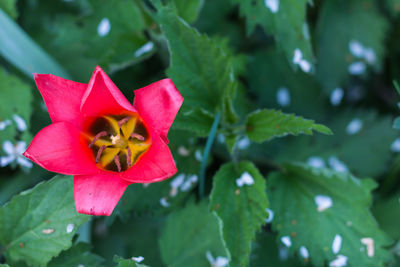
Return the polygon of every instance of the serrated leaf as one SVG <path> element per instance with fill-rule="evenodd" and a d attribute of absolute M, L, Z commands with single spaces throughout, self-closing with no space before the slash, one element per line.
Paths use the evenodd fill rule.
<path fill-rule="evenodd" d="M 68 75 L 60 65 L 40 47 L 12 20 L 0 9 L 0 25 L 2 25 L 0 29 L 0 55 L 2 56 L 30 78 L 33 78 L 32 74 L 33 72 L 40 73 L 49 73 L 66 78 L 68 78 Z"/>
<path fill-rule="evenodd" d="M 202 35 L 180 18 L 168 7 L 163 7 L 158 12 L 158 20 L 167 38 L 171 55 L 171 62 L 170 67 L 167 71 L 168 76 L 173 80 L 185 99 L 182 108 L 185 112 L 192 110 L 197 107 L 199 107 L 212 114 L 216 114 L 218 111 L 222 113 L 223 120 L 229 123 L 235 122 L 237 118 L 231 106 L 231 102 L 234 98 L 237 85 L 235 81 L 231 59 L 223 50 L 219 45 L 204 35 Z"/>
<path fill-rule="evenodd" d="M 99 256 L 90 252 L 91 246 L 86 243 L 78 243 L 67 250 L 62 252 L 61 254 L 49 262 L 48 267 L 56 267 L 60 266 L 67 267 L 75 267 L 79 266 L 90 267 L 98 267 L 103 266 L 103 259 Z"/>
<path fill-rule="evenodd" d="M 350 65 L 354 63 L 358 64 L 357 68 L 361 75 L 367 72 L 361 69 L 370 67 L 376 71 L 380 70 L 385 50 L 385 38 L 388 27 L 388 24 L 384 17 L 380 14 L 375 1 L 371 0 L 361 1 L 352 1 L 342 0 L 336 1 L 330 0 L 323 2 L 316 30 L 318 63 L 317 70 L 317 78 L 323 86 L 328 92 L 345 84 L 350 76 Z"/>
<path fill-rule="evenodd" d="M 197 136 L 204 137 L 208 135 L 214 120 L 214 115 L 210 113 L 199 107 L 197 107 L 191 111 L 185 112 L 181 112 L 177 117 L 174 123 L 174 127 L 190 131 L 196 133 Z"/>
<path fill-rule="evenodd" d="M 309 253 L 310 261 L 316 266 L 323 266 L 326 261 L 331 262 L 341 255 L 347 258 L 347 266 L 383 266 L 385 261 L 390 260 L 390 253 L 383 248 L 390 244 L 391 240 L 384 232 L 379 229 L 377 224 L 369 209 L 371 202 L 371 190 L 377 186 L 371 179 L 360 180 L 345 172 L 337 172 L 321 168 L 313 168 L 309 166 L 298 164 L 285 164 L 282 172 L 271 173 L 268 178 L 268 192 L 271 203 L 271 208 L 274 212 L 273 229 L 279 232 L 280 242 L 286 243 L 292 253 L 298 252 L 301 246 L 305 247 Z M 336 241 L 336 245 L 332 244 L 336 236 L 341 242 Z M 372 244 L 367 247 L 366 243 Z"/>
<path fill-rule="evenodd" d="M 14 143 L 18 140 L 16 139 L 18 130 L 14 115 L 21 117 L 25 122 L 28 129 L 32 110 L 32 102 L 31 87 L 17 77 L 8 73 L 4 69 L 0 67 L 0 123 L 4 124 L 0 129 L 0 144 L 3 144 L 4 141 L 9 140 Z M 26 133 L 22 136 L 26 142 L 30 141 L 30 135 Z"/>
<path fill-rule="evenodd" d="M 303 67 L 303 71 L 310 72 L 313 64 L 313 55 L 310 41 L 310 37 L 306 20 L 306 13 L 308 0 L 267 1 L 261 0 L 252 1 L 244 0 L 232 0 L 232 2 L 240 4 L 240 13 L 246 17 L 247 27 L 248 34 L 252 33 L 257 24 L 262 26 L 266 33 L 274 35 L 277 43 L 277 47 L 281 48 L 284 52 L 288 60 L 292 65 L 297 67 L 293 59 L 295 54 L 295 50 L 300 50 L 302 54 L 302 60 L 305 60 L 309 66 L 307 67 Z"/>
<path fill-rule="evenodd" d="M 172 2 L 177 14 L 186 21 L 186 22 L 191 23 L 195 22 L 197 18 L 204 3 L 204 0 L 194 0 L 190 1 L 184 0 L 173 0 Z"/>
<path fill-rule="evenodd" d="M 251 243 L 255 238 L 256 231 L 260 229 L 268 215 L 266 208 L 268 208 L 268 202 L 265 187 L 265 180 L 255 166 L 249 162 L 242 162 L 238 163 L 232 163 L 224 164 L 215 175 L 213 179 L 213 188 L 210 198 L 210 208 L 214 210 L 220 219 L 222 233 L 226 246 L 230 253 L 230 267 L 243 266 L 247 266 L 249 262 L 249 258 Z M 236 181 L 245 173 L 249 174 L 253 180 L 253 184 L 238 186 Z"/>
<path fill-rule="evenodd" d="M 24 261 L 30 266 L 42 266 L 47 264 L 51 258 L 56 256 L 63 250 L 69 248 L 72 244 L 72 239 L 77 229 L 84 223 L 90 219 L 90 216 L 78 214 L 75 209 L 73 193 L 73 181 L 72 177 L 64 177 L 57 176 L 49 181 L 41 183 L 29 190 L 23 192 L 12 199 L 11 201 L 0 208 L 0 242 L 5 248 L 5 256 L 12 261 Z"/>
<path fill-rule="evenodd" d="M 267 141 L 273 138 L 282 136 L 303 134 L 312 135 L 314 130 L 315 131 L 325 134 L 332 134 L 331 130 L 327 127 L 320 124 L 316 124 L 313 120 L 309 120 L 292 114 L 285 114 L 280 111 L 274 110 L 265 110 L 258 110 L 248 115 L 246 125 L 246 133 L 252 141 L 260 142 Z"/>
<path fill-rule="evenodd" d="M 211 264 L 207 261 L 206 254 L 209 250 L 213 256 L 225 256 L 225 250 L 220 235 L 218 221 L 214 214 L 208 211 L 206 202 L 203 202 L 197 205 L 189 204 L 182 210 L 172 213 L 167 220 L 160 239 L 160 248 L 162 257 L 167 266 L 174 267 L 184 267 L 188 266 L 195 267 L 207 267 Z"/>
<path fill-rule="evenodd" d="M 18 14 L 16 7 L 16 4 L 17 0 L 2 0 L 0 3 L 0 9 L 1 9 L 9 16 L 13 19 L 15 20 L 17 18 Z"/>

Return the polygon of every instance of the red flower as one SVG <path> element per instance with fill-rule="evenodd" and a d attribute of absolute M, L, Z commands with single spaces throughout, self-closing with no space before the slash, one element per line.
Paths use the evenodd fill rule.
<path fill-rule="evenodd" d="M 24 155 L 44 168 L 50 171 L 68 175 L 74 175 L 74 194 L 77 212 L 95 215 L 110 215 L 128 185 L 134 183 L 147 183 L 161 181 L 174 175 L 177 171 L 172 155 L 168 147 L 167 133 L 183 101 L 182 97 L 170 79 L 165 79 L 154 83 L 135 91 L 134 102 L 132 106 L 101 68 L 97 66 L 88 84 L 79 83 L 61 78 L 53 75 L 39 74 L 34 75 L 37 86 L 42 95 L 53 123 L 40 131 L 34 138 Z"/>

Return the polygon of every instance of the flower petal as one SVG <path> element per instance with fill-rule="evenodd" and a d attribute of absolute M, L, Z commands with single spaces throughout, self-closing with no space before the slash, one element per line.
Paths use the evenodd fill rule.
<path fill-rule="evenodd" d="M 110 114 L 118 114 L 126 110 L 136 112 L 134 108 L 107 75 L 99 66 L 97 66 L 92 76 L 87 89 L 83 96 L 80 108 L 82 115 L 86 117 L 103 115 Z"/>
<path fill-rule="evenodd" d="M 79 174 L 92 174 L 100 171 L 96 166 L 94 157 L 85 140 L 80 131 L 75 128 L 72 124 L 65 122 L 59 122 L 48 126 L 41 130 L 34 138 L 28 148 L 23 155 L 49 171 L 70 175 Z"/>
<path fill-rule="evenodd" d="M 117 174 L 104 172 L 103 173 L 92 175 L 78 175 L 74 177 L 74 193 L 76 209 L 79 213 L 84 213 L 84 214 L 108 216 L 111 214 L 125 190 L 130 183 L 127 182 L 119 178 Z"/>
<path fill-rule="evenodd" d="M 170 127 L 171 126 L 176 115 L 183 102 L 183 98 L 173 83 L 171 79 L 164 79 L 134 91 L 135 95 L 134 102 L 134 106 L 138 111 L 140 115 L 149 127 L 155 129 L 164 140 L 168 143 L 166 136 Z"/>
<path fill-rule="evenodd" d="M 80 107 L 83 95 L 87 88 L 87 84 L 75 82 L 70 80 L 68 80 L 49 74 L 34 74 L 34 78 L 37 86 L 43 98 L 49 113 L 51 119 L 53 123 L 64 121 L 70 122 L 80 129 L 81 122 Z"/>
<path fill-rule="evenodd" d="M 3 143 L 3 150 L 9 155 L 14 154 L 14 146 L 11 141 L 7 140 Z"/>
<path fill-rule="evenodd" d="M 121 173 L 121 178 L 127 181 L 135 183 L 145 183 L 156 182 L 164 180 L 174 175 L 177 171 L 176 165 L 171 153 L 167 145 L 166 144 L 157 133 L 153 132 L 152 135 L 152 143 L 148 151 L 143 154 L 136 164 L 126 171 Z"/>

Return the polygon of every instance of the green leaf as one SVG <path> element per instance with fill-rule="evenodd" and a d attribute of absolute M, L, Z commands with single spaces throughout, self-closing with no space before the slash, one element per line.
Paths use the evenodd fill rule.
<path fill-rule="evenodd" d="M 235 95 L 237 85 L 235 81 L 231 59 L 221 48 L 218 43 L 211 40 L 206 36 L 200 34 L 181 19 L 168 7 L 163 7 L 158 12 L 158 20 L 167 38 L 171 55 L 171 64 L 167 72 L 176 85 L 179 89 L 185 99 L 182 108 L 184 112 L 192 110 L 199 107 L 212 114 L 222 111 L 222 117 L 225 122 L 232 123 L 236 121 L 236 115 L 232 109 L 231 102 Z"/>
<path fill-rule="evenodd" d="M 203 202 L 198 205 L 189 204 L 182 210 L 172 213 L 167 220 L 160 239 L 160 248 L 162 257 L 167 266 L 174 267 L 184 267 L 188 266 L 195 267 L 203 267 L 210 266 L 206 256 L 208 251 L 214 256 L 225 256 L 226 253 L 220 235 L 218 221 L 214 214 L 208 211 L 207 204 Z"/>
<path fill-rule="evenodd" d="M 117 266 L 118 267 L 149 267 L 146 265 L 140 264 L 136 262 L 132 259 L 125 259 L 120 257 L 116 255 L 114 258 L 114 262 L 118 263 Z"/>
<path fill-rule="evenodd" d="M 335 0 L 329 0 L 322 3 L 322 8 L 320 12 L 316 30 L 318 63 L 317 77 L 320 82 L 328 92 L 347 83 L 350 76 L 349 71 L 350 65 L 354 63 L 358 64 L 362 64 L 365 68 L 370 67 L 376 71 L 380 70 L 385 50 L 385 37 L 388 29 L 388 25 L 383 15 L 379 13 L 374 0 L 359 1 Z M 351 52 L 350 46 L 358 43 L 362 48 L 362 52 L 358 55 Z M 370 60 L 364 55 L 369 49 Z M 331 37 L 334 36 L 334 41 Z M 362 74 L 366 73 L 365 70 Z"/>
<path fill-rule="evenodd" d="M 385 198 L 377 200 L 372 207 L 372 211 L 378 222 L 381 228 L 391 237 L 397 240 L 400 240 L 400 233 L 399 228 L 397 223 L 400 219 L 400 203 L 399 201 L 400 197 L 400 193 L 397 193 L 392 196 Z"/>
<path fill-rule="evenodd" d="M 398 129 L 400 129 L 400 117 L 399 117 L 395 118 L 395 119 L 393 123 L 393 128 Z"/>
<path fill-rule="evenodd" d="M 15 119 L 16 115 L 23 119 L 28 129 L 30 124 L 30 119 L 32 111 L 32 103 L 31 86 L 27 84 L 15 76 L 8 73 L 4 69 L 0 67 L 0 123 L 4 125 L 0 129 L 0 144 L 9 139 L 14 144 L 17 140 L 18 128 Z M 23 131 L 22 137 L 26 142 L 30 141 L 30 136 L 28 132 Z"/>
<path fill-rule="evenodd" d="M 293 135 L 303 134 L 312 135 L 313 131 L 316 131 L 325 134 L 332 134 L 331 130 L 325 126 L 320 124 L 315 124 L 314 120 L 310 120 L 290 114 L 285 114 L 280 111 L 263 109 L 265 110 L 258 110 L 248 115 L 246 125 L 246 133 L 252 141 L 260 142 L 267 141 L 273 138 L 285 136 L 290 134 Z"/>
<path fill-rule="evenodd" d="M 191 23 L 195 22 L 197 18 L 204 3 L 204 0 L 194 0 L 190 1 L 184 0 L 173 0 L 172 2 L 177 14 L 186 21 L 186 22 Z"/>
<path fill-rule="evenodd" d="M 298 252 L 302 246 L 307 249 L 311 262 L 316 266 L 323 266 L 326 261 L 331 262 L 341 255 L 347 258 L 347 266 L 383 266 L 385 261 L 390 260 L 390 253 L 383 248 L 390 244 L 391 240 L 384 232 L 379 229 L 377 224 L 369 209 L 371 202 L 371 190 L 377 186 L 371 179 L 360 180 L 345 172 L 337 172 L 321 168 L 313 168 L 309 166 L 297 164 L 285 164 L 282 172 L 271 173 L 268 178 L 268 192 L 271 203 L 271 208 L 275 215 L 273 221 L 273 229 L 279 232 L 279 237 L 283 243 L 290 241 L 289 249 L 293 253 Z M 337 241 L 335 251 L 333 243 L 336 236 Z M 366 243 L 371 243 L 367 249 Z"/>
<path fill-rule="evenodd" d="M 197 136 L 201 137 L 205 137 L 208 135 L 214 120 L 214 115 L 199 107 L 196 108 L 187 112 L 181 112 L 177 117 L 174 123 L 174 127 L 194 132 Z"/>
<path fill-rule="evenodd" d="M 61 254 L 49 262 L 48 267 L 56 267 L 60 266 L 69 267 L 83 266 L 88 267 L 98 267 L 103 266 L 103 259 L 99 256 L 90 252 L 91 246 L 86 243 L 78 243 L 67 250 L 62 252 Z"/>
<path fill-rule="evenodd" d="M 274 35 L 278 47 L 282 49 L 292 66 L 296 66 L 294 60 L 295 50 L 301 51 L 302 55 L 301 60 L 305 61 L 309 66 L 302 69 L 305 72 L 310 72 L 312 69 L 313 55 L 311 47 L 310 38 L 308 27 L 306 20 L 306 13 L 308 0 L 292 0 L 278 1 L 277 9 L 268 6 L 266 1 L 231 0 L 235 3 L 239 3 L 241 14 L 246 17 L 247 27 L 248 34 L 252 33 L 256 25 L 258 24 L 262 26 L 266 33 Z"/>
<path fill-rule="evenodd" d="M 13 19 L 15 20 L 17 18 L 18 14 L 16 7 L 17 0 L 2 0 L 0 3 L 0 9 L 1 9 L 9 16 Z"/>
<path fill-rule="evenodd" d="M 0 208 L 0 242 L 4 247 L 6 259 L 13 261 L 24 261 L 30 266 L 40 266 L 45 265 L 49 262 L 51 258 L 57 256 L 61 251 L 69 248 L 72 244 L 72 239 L 77 229 L 84 223 L 90 219 L 90 216 L 78 214 L 75 209 L 73 193 L 73 181 L 72 177 L 64 177 L 57 176 L 50 181 L 41 183 L 29 190 L 23 192 L 15 197 L 8 203 Z"/>
<path fill-rule="evenodd" d="M 49 73 L 66 78 L 70 78 L 61 66 L 40 47 L 12 20 L 0 9 L 0 25 L 2 25 L 0 29 L 0 55 L 2 56 L 25 74 L 30 78 L 33 78 L 32 73 Z"/>
<path fill-rule="evenodd" d="M 393 17 L 398 16 L 400 13 L 400 1 L 398 0 L 384 0 L 386 8 Z"/>
<path fill-rule="evenodd" d="M 239 163 L 230 163 L 223 165 L 215 175 L 213 183 L 213 189 L 211 193 L 210 207 L 216 212 L 219 217 L 223 236 L 226 246 L 230 253 L 230 267 L 248 266 L 251 243 L 255 238 L 256 231 L 260 230 L 269 214 L 265 209 L 269 207 L 265 187 L 265 180 L 255 166 L 249 162 L 241 162 Z M 246 174 L 251 176 L 254 183 L 249 185 L 238 186 L 237 181 L 241 176 Z"/>

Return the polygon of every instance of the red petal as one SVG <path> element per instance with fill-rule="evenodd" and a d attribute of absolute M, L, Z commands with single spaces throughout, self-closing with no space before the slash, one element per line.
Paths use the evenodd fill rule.
<path fill-rule="evenodd" d="M 165 79 L 151 84 L 135 91 L 134 106 L 138 111 L 140 115 L 149 127 L 155 129 L 164 140 L 168 142 L 166 137 L 169 129 L 173 122 L 177 113 L 183 102 L 183 98 L 173 83 L 171 79 Z"/>
<path fill-rule="evenodd" d="M 126 110 L 136 112 L 136 111 L 130 103 L 106 74 L 99 66 L 97 66 L 92 76 L 87 89 L 83 96 L 80 109 L 83 116 L 97 116 L 107 114 L 117 114 L 122 112 Z"/>
<path fill-rule="evenodd" d="M 156 182 L 164 180 L 174 175 L 177 171 L 176 165 L 171 153 L 168 147 L 162 139 L 154 131 L 152 134 L 152 144 L 149 149 L 139 160 L 136 164 L 126 171 L 121 173 L 121 178 L 127 181 L 135 183 L 145 183 Z"/>
<path fill-rule="evenodd" d="M 110 216 L 129 183 L 119 178 L 116 174 L 104 172 L 100 174 L 90 175 L 78 175 L 74 177 L 74 193 L 76 209 L 78 212 L 91 215 L 103 215 Z"/>
<path fill-rule="evenodd" d="M 80 107 L 83 95 L 87 88 L 87 84 L 80 83 L 68 80 L 49 74 L 34 74 L 34 79 L 47 107 L 49 114 L 53 123 L 64 121 L 70 122 L 79 128 L 81 124 Z"/>
<path fill-rule="evenodd" d="M 70 175 L 79 174 L 90 174 L 99 172 L 99 169 L 97 168 L 91 151 L 88 147 L 80 131 L 76 129 L 73 125 L 67 122 L 58 122 L 50 125 L 41 130 L 34 138 L 28 148 L 23 155 L 49 171 Z"/>

